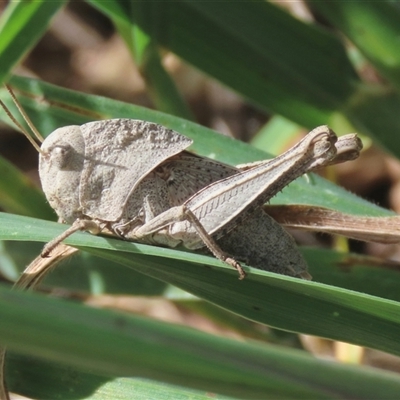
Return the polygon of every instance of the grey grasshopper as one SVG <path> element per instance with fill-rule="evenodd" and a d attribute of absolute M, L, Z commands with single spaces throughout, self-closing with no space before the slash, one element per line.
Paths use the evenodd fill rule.
<path fill-rule="evenodd" d="M 60 221 L 72 226 L 45 246 L 41 256 L 47 256 L 61 241 L 78 230 L 112 234 L 127 240 L 170 247 L 181 245 L 189 249 L 208 249 L 215 257 L 237 269 L 240 280 L 246 276 L 240 261 L 253 267 L 282 274 L 309 279 L 306 263 L 297 248 L 291 236 L 277 223 L 262 210 L 261 206 L 298 177 L 317 168 L 357 158 L 363 145 L 354 133 L 339 138 L 326 125 L 315 128 L 301 141 L 285 153 L 273 159 L 235 167 L 192 154 L 186 149 L 193 143 L 189 138 L 155 123 L 128 119 L 114 119 L 87 123 L 80 126 L 69 126 L 57 129 L 44 140 L 39 149 L 39 173 L 43 189 L 47 199 L 56 212 Z"/>

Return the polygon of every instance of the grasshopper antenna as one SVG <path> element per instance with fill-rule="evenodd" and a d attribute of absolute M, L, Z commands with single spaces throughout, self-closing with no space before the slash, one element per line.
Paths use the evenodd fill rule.
<path fill-rule="evenodd" d="M 36 137 L 39 141 L 41 144 L 44 140 L 44 139 L 40 133 L 36 128 L 27 114 L 17 99 L 14 93 L 9 85 L 5 85 L 5 86 L 13 100 L 14 103 L 23 117 L 26 122 Z"/>
<path fill-rule="evenodd" d="M 38 140 L 42 143 L 44 139 L 35 127 L 30 119 L 18 101 L 10 86 L 5 85 L 14 103 L 28 125 Z M 0 104 L 8 116 L 11 120 L 21 131 L 27 138 L 37 151 L 40 153 L 42 152 L 38 145 L 32 137 L 23 126 L 19 123 L 5 104 L 1 99 Z"/>

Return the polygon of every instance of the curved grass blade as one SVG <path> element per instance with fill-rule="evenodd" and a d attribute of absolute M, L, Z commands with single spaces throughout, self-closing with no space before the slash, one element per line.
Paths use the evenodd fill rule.
<path fill-rule="evenodd" d="M 309 4 L 312 10 L 317 12 L 332 24 L 343 32 L 371 62 L 377 70 L 391 82 L 398 89 L 400 89 L 400 61 L 398 40 L 397 39 L 400 34 L 400 11 L 396 4 L 390 1 L 372 2 L 333 2 L 321 3 L 309 1 Z"/>
<path fill-rule="evenodd" d="M 182 327 L 106 310 L 92 309 L 85 306 L 48 298 L 33 293 L 11 292 L 0 286 L 0 340 L 20 353 L 42 358 L 65 365 L 69 365 L 104 376 L 131 376 L 148 378 L 208 391 L 249 399 L 305 398 L 309 399 L 334 398 L 355 398 L 364 399 L 389 397 L 394 399 L 400 389 L 400 383 L 396 374 L 384 373 L 367 368 L 363 369 L 316 360 L 302 352 L 253 343 L 245 343 L 198 332 Z M 91 382 L 97 387 L 102 383 Z"/>
<path fill-rule="evenodd" d="M 132 400 L 144 400 L 148 399 L 157 400 L 209 400 L 211 395 L 214 400 L 228 400 L 232 398 L 223 396 L 213 393 L 206 393 L 187 388 L 146 379 L 134 378 L 116 378 L 97 375 L 89 372 L 84 372 L 71 367 L 30 357 L 9 353 L 7 357 L 7 378 L 8 386 L 11 391 L 30 398 L 67 400 L 76 399 L 107 400 Z"/>
<path fill-rule="evenodd" d="M 41 37 L 47 29 L 53 16 L 66 4 L 66 0 L 49 1 L 45 0 L 36 0 L 34 1 L 11 1 L 3 12 L 0 19 L 0 34 L 1 38 L 0 45 L 0 86 L 10 74 L 13 68 Z"/>
<path fill-rule="evenodd" d="M 305 126 L 312 126 L 326 123 L 337 106 L 342 105 L 353 90 L 352 83 L 357 77 L 347 58 L 343 48 L 337 38 L 313 26 L 304 24 L 268 2 L 233 2 L 221 1 L 210 4 L 190 1 L 174 2 L 140 3 L 141 13 L 146 14 L 146 18 L 142 19 L 130 12 L 127 4 L 117 0 L 106 2 L 95 0 L 88 2 L 113 19 L 122 22 L 126 25 L 137 25 L 157 42 L 207 74 L 233 89 L 260 106 L 281 114 Z M 298 38 L 294 47 L 293 37 Z M 155 30 L 155 25 L 162 28 Z"/>
<path fill-rule="evenodd" d="M 400 321 L 397 316 L 400 311 L 400 303 L 316 282 L 310 282 L 249 268 L 247 278 L 240 282 L 235 271 L 213 258 L 192 253 L 125 242 L 117 240 L 81 233 L 70 236 L 66 243 L 76 246 L 96 255 L 135 269 L 140 272 L 173 285 L 242 316 L 246 318 L 286 330 L 316 335 L 378 349 L 400 355 L 400 345 L 398 339 L 400 332 Z M 55 237 L 65 229 L 63 225 L 0 213 L 1 221 L 1 239 L 47 241 Z"/>

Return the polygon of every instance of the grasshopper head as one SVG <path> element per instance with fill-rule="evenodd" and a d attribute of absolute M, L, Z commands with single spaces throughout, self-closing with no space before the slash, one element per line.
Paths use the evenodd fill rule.
<path fill-rule="evenodd" d="M 80 209 L 79 198 L 80 179 L 82 173 L 85 150 L 85 143 L 79 126 L 69 126 L 58 129 L 53 132 L 44 140 L 20 104 L 10 87 L 5 85 L 14 103 L 36 138 L 42 143 L 40 148 L 30 134 L 17 120 L 12 114 L 4 102 L 0 100 L 0 105 L 9 117 L 32 144 L 39 153 L 39 173 L 43 189 L 47 199 L 52 207 L 60 218 L 65 222 L 72 223 L 78 218 L 82 216 Z"/>
<path fill-rule="evenodd" d="M 67 126 L 54 131 L 43 141 L 39 158 L 39 173 L 43 189 L 47 199 L 52 207 L 61 218 L 66 222 L 71 223 L 81 216 L 79 200 L 79 192 L 80 180 L 83 168 L 85 149 L 85 143 L 79 126 Z"/>

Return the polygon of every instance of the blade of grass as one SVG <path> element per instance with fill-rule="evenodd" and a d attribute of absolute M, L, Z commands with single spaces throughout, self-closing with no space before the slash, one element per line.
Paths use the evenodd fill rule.
<path fill-rule="evenodd" d="M 400 333 L 400 324 L 397 316 L 400 310 L 400 303 L 315 282 L 310 282 L 253 269 L 246 269 L 250 274 L 243 282 L 239 281 L 235 271 L 213 258 L 191 253 L 152 246 L 147 246 L 80 233 L 66 239 L 66 243 L 78 246 L 91 253 L 132 268 L 147 275 L 169 283 L 246 318 L 286 330 L 316 335 L 378 349 L 400 355 L 400 346 L 397 338 Z M 0 239 L 47 241 L 55 237 L 65 229 L 62 225 L 23 217 L 0 214 L 2 226 Z"/>
<path fill-rule="evenodd" d="M 178 91 L 172 79 L 163 67 L 157 44 L 154 40 L 154 35 L 148 33 L 142 30 L 138 24 L 128 24 L 123 22 L 112 14 L 110 16 L 126 44 L 139 68 L 142 75 L 145 80 L 149 94 L 155 105 L 158 110 L 190 120 L 195 119 L 188 106 Z M 129 15 L 133 15 L 137 18 L 146 19 L 147 17 L 145 3 L 139 2 L 131 2 L 129 5 Z M 149 3 L 153 8 L 156 3 Z M 158 25 L 152 25 L 155 30 Z"/>
<path fill-rule="evenodd" d="M 252 139 L 250 143 L 255 147 L 262 150 L 275 155 L 281 154 L 284 150 L 288 148 L 291 143 L 293 143 L 293 139 L 297 136 L 301 130 L 300 126 L 280 116 L 275 116 L 262 127 Z"/>
<path fill-rule="evenodd" d="M 321 15 L 349 38 L 382 75 L 386 77 L 399 91 L 400 87 L 400 59 L 398 38 L 400 34 L 400 9 L 394 4 L 388 1 L 374 2 L 331 2 L 321 3 L 310 1 L 308 3 L 312 10 Z"/>
<path fill-rule="evenodd" d="M 161 296 L 170 290 L 168 285 L 158 280 L 153 279 L 133 270 L 129 270 L 119 264 L 111 262 L 102 258 L 96 257 L 86 252 L 80 252 L 69 259 L 58 265 L 56 269 L 46 276 L 43 282 L 43 288 L 56 287 L 60 287 L 70 291 L 94 294 L 106 294 L 110 295 L 117 294 L 121 295 L 125 294 L 129 294 L 141 296 Z M 14 265 L 14 274 L 17 278 L 31 262 L 35 258 L 39 255 L 43 247 L 42 243 L 28 242 L 2 242 L 2 253 L 12 261 Z M 4 267 L 0 262 L 0 271 Z"/>
<path fill-rule="evenodd" d="M 352 91 L 351 83 L 356 76 L 339 41 L 334 37 L 317 28 L 303 24 L 268 2 L 215 2 L 211 4 L 191 1 L 175 2 L 158 2 L 156 6 L 148 2 L 142 5 L 147 8 L 146 19 L 140 19 L 130 14 L 119 0 L 106 2 L 90 0 L 91 4 L 112 18 L 123 20 L 125 24 L 137 24 L 149 35 L 156 35 L 155 40 L 191 64 L 242 94 L 251 101 L 308 127 L 325 123 L 338 104 L 342 104 Z M 155 32 L 153 28 L 157 23 L 162 27 Z M 296 46 L 293 46 L 293 37 L 297 37 Z"/>
<path fill-rule="evenodd" d="M 0 45 L 0 86 L 10 74 L 13 68 L 37 42 L 47 29 L 53 16 L 66 4 L 66 0 L 51 1 L 41 0 L 33 1 L 11 1 L 1 15 L 0 20 L 0 34 L 1 38 Z"/>
<path fill-rule="evenodd" d="M 145 400 L 149 399 L 156 400 L 210 400 L 210 394 L 146 379 L 132 378 L 113 378 L 96 375 L 92 373 L 78 370 L 55 363 L 48 362 L 30 357 L 22 356 L 10 352 L 7 357 L 7 382 L 10 390 L 17 393 L 31 398 L 46 399 L 70 400 L 73 392 L 73 398 L 78 399 L 105 400 L 132 400 Z M 213 393 L 212 398 L 218 400 L 232 399 Z"/>
<path fill-rule="evenodd" d="M 45 279 L 43 285 L 47 287 L 62 287 L 68 290 L 92 293 L 125 294 L 155 296 L 163 296 L 176 300 L 186 300 L 188 296 L 186 292 L 177 291 L 164 283 L 145 276 L 131 269 L 127 269 L 119 264 L 85 253 L 76 255 L 71 259 L 61 264 L 50 274 Z M 400 294 L 398 288 L 399 265 L 393 262 L 360 255 L 341 253 L 325 249 L 305 248 L 300 248 L 306 259 L 314 281 L 380 297 L 391 300 L 400 301 Z M 19 274 L 39 254 L 43 247 L 40 243 L 14 242 L 5 242 L 3 249 L 4 254 L 17 266 Z M 11 217 L 4 219 L 2 215 L 1 221 L 14 226 L 0 231 L 1 238 L 10 239 L 15 238 L 15 232 L 21 233 L 22 229 L 20 222 Z M 144 246 L 144 253 L 152 254 L 153 247 Z M 170 250 L 171 258 L 183 256 L 178 252 Z M 40 223 L 36 224 L 40 229 Z"/>
<path fill-rule="evenodd" d="M 54 219 L 55 213 L 46 202 L 43 192 L 37 187 L 20 171 L 4 158 L 0 156 L 0 205 L 4 211 L 30 216 L 40 217 L 46 219 Z"/>
<path fill-rule="evenodd" d="M 334 364 L 314 359 L 301 352 L 252 343 L 243 343 L 198 332 L 194 330 L 115 312 L 95 309 L 30 293 L 11 292 L 0 286 L 0 337 L 2 342 L 21 352 L 79 368 L 108 376 L 117 375 L 143 377 L 247 399 L 258 398 L 305 398 L 309 399 L 334 398 L 371 398 L 394 397 L 400 389 L 398 375 Z"/>

